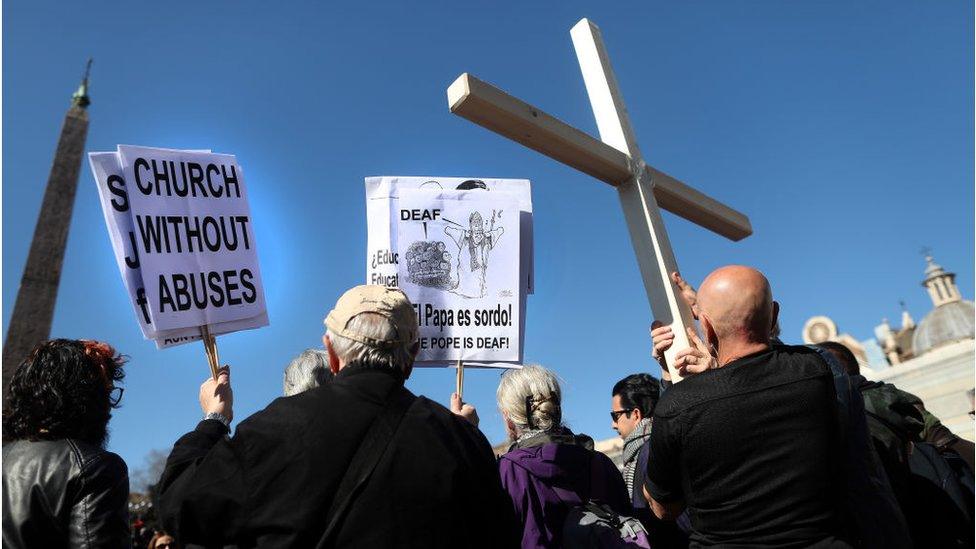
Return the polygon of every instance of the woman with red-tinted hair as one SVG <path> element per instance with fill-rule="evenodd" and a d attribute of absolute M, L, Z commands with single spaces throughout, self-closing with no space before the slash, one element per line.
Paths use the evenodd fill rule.
<path fill-rule="evenodd" d="M 3 413 L 3 499 L 2 534 L 4 547 L 128 547 L 130 543 L 127 507 L 129 490 L 126 464 L 118 455 L 104 450 L 111 409 L 120 406 L 123 358 L 109 345 L 97 341 L 57 339 L 39 344 L 20 365 L 11 380 L 7 404 Z"/>

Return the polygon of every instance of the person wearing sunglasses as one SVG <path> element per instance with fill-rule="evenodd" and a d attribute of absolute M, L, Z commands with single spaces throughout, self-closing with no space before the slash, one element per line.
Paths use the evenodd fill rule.
<path fill-rule="evenodd" d="M 622 459 L 622 473 L 635 514 L 648 532 L 652 548 L 681 548 L 689 546 L 687 534 L 680 529 L 674 521 L 663 521 L 654 516 L 643 493 L 643 484 L 645 480 L 652 424 L 652 415 L 661 393 L 660 383 L 657 379 L 646 373 L 628 375 L 613 385 L 610 415 L 613 429 L 623 438 Z"/>
<path fill-rule="evenodd" d="M 18 367 L 12 378 L 3 417 L 2 482 L 2 534 L 4 547 L 129 547 L 130 541 L 127 505 L 129 490 L 127 466 L 119 456 L 105 450 L 111 410 L 118 407 L 121 401 L 124 358 L 107 344 L 88 340 L 56 339 L 39 344 Z"/>

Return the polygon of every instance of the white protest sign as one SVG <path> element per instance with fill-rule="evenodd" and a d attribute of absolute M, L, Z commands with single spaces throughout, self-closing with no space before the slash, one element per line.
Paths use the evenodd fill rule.
<path fill-rule="evenodd" d="M 106 224 L 122 279 L 144 338 L 155 340 L 157 348 L 164 348 L 201 339 L 199 327 L 157 331 L 153 319 L 153 309 L 150 305 L 145 292 L 130 208 L 128 194 L 117 152 L 89 152 L 89 160 L 95 179 Z M 267 313 L 252 318 L 212 325 L 211 332 L 216 335 L 268 325 Z M 210 151 L 191 151 L 208 153 Z"/>
<path fill-rule="evenodd" d="M 397 286 L 397 266 L 395 232 L 393 213 L 397 210 L 401 190 L 413 189 L 436 190 L 469 190 L 473 192 L 505 192 L 513 194 L 517 197 L 519 213 L 521 287 L 524 295 L 534 293 L 534 265 L 531 185 L 528 179 L 480 179 L 457 177 L 417 177 L 383 176 L 365 178 L 368 228 L 366 278 L 367 283 L 391 286 Z"/>
<path fill-rule="evenodd" d="M 152 322 L 150 307 L 146 299 L 132 225 L 128 197 L 116 152 L 97 152 L 89 154 L 89 160 L 94 176 L 106 224 L 119 270 L 144 337 L 148 339 L 156 339 L 156 330 Z"/>
<path fill-rule="evenodd" d="M 487 363 L 521 362 L 520 221 L 518 196 L 511 193 L 475 191 L 435 191 L 400 189 L 397 210 L 394 215 L 398 262 L 398 282 L 416 308 L 420 329 L 420 350 L 416 361 L 450 363 L 458 360 Z"/>
<path fill-rule="evenodd" d="M 133 232 L 146 296 L 157 332 L 252 319 L 266 318 L 266 307 L 243 174 L 232 155 L 156 149 L 121 145 L 118 150 L 129 201 Z"/>

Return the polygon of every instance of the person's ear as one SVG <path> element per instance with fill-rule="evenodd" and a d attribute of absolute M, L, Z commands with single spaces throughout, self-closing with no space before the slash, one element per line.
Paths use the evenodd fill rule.
<path fill-rule="evenodd" d="M 506 427 L 506 432 L 510 439 L 514 441 L 517 437 L 517 434 L 514 423 L 511 421 L 507 413 L 502 412 L 502 416 Z"/>
<path fill-rule="evenodd" d="M 713 349 L 717 351 L 719 343 L 716 333 L 707 317 L 704 313 L 700 313 L 699 319 L 706 341 Z"/>
<path fill-rule="evenodd" d="M 414 361 L 419 352 L 420 345 L 418 340 L 411 346 L 409 350 L 410 358 L 410 364 L 403 370 L 404 380 L 405 382 L 409 378 L 412 373 Z"/>
<path fill-rule="evenodd" d="M 329 368 L 333 375 L 338 374 L 340 367 L 340 362 L 338 357 L 327 334 L 323 336 L 323 343 L 326 349 L 328 356 Z"/>
<path fill-rule="evenodd" d="M 641 410 L 638 408 L 634 408 L 631 413 L 635 421 L 639 421 L 644 418 L 643 417 Z"/>
<path fill-rule="evenodd" d="M 778 320 L 778 316 L 780 307 L 778 302 L 774 300 L 772 303 L 772 310 L 770 326 L 770 332 L 771 334 L 775 332 L 775 328 L 777 324 Z"/>

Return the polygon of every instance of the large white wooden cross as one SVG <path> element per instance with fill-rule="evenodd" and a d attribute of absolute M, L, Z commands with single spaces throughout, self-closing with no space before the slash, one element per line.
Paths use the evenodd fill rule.
<path fill-rule="evenodd" d="M 570 31 L 600 135 L 601 141 L 466 73 L 458 77 L 447 90 L 451 112 L 610 184 L 617 189 L 654 318 L 674 325 L 675 341 L 665 357 L 674 381 L 681 380 L 673 366 L 675 353 L 689 345 L 684 327 L 693 327 L 692 315 L 669 277 L 678 268 L 658 206 L 737 242 L 753 232 L 748 217 L 644 163 L 598 27 L 586 19 L 582 19 Z"/>

